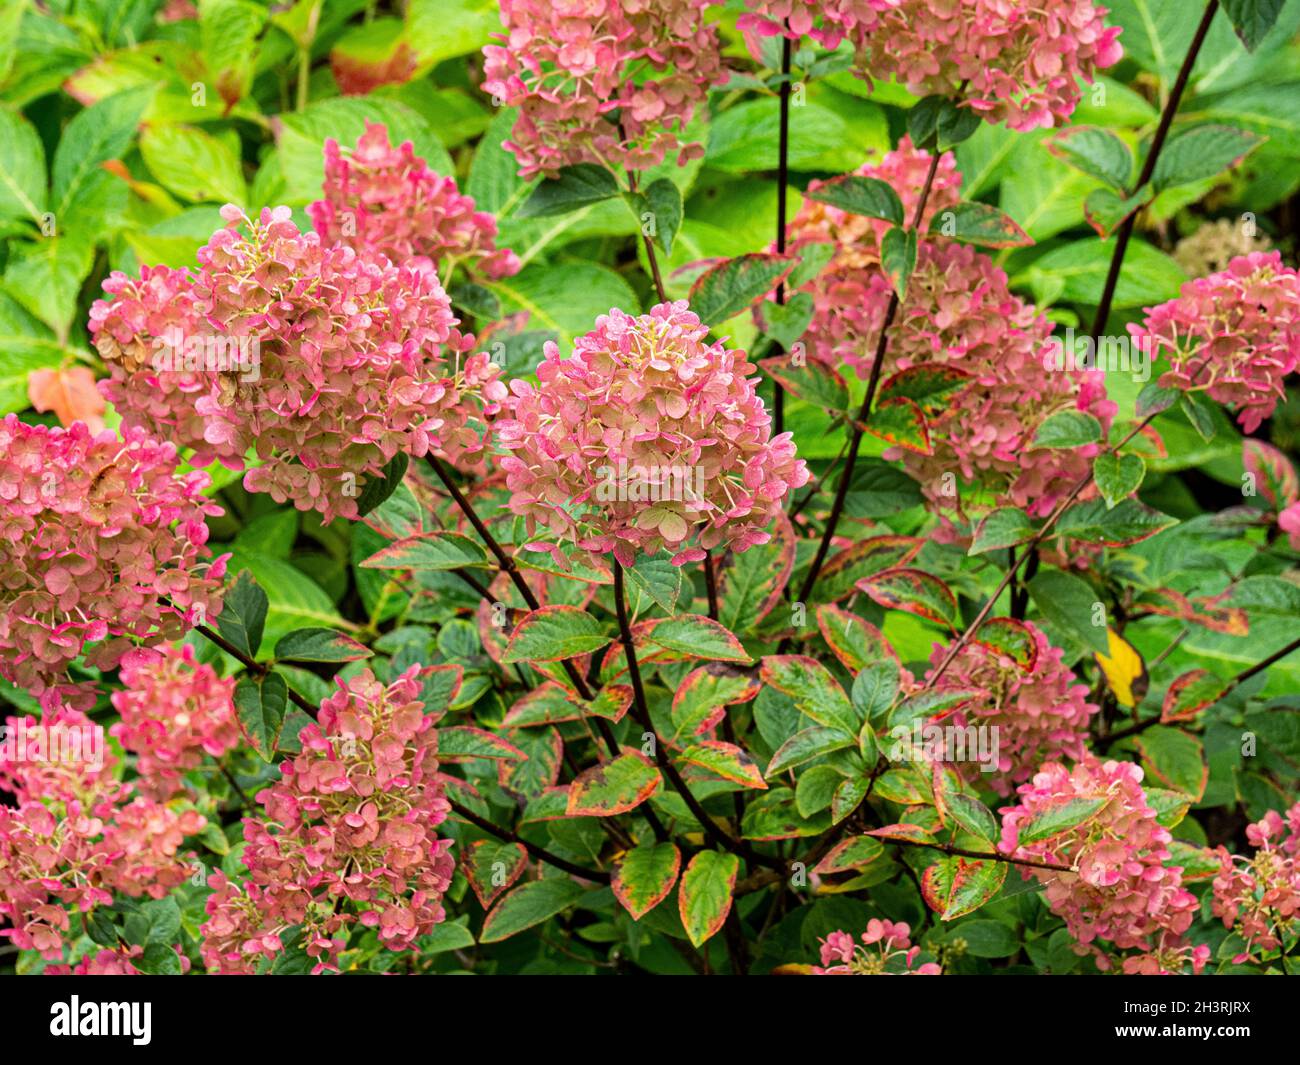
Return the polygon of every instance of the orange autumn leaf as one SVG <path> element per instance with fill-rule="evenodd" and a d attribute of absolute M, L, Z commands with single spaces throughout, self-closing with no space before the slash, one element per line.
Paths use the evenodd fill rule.
<path fill-rule="evenodd" d="M 105 401 L 96 388 L 94 375 L 88 367 L 75 366 L 68 369 L 44 369 L 32 371 L 28 379 L 28 391 L 30 402 L 35 410 L 43 413 L 53 411 L 62 425 L 67 426 L 76 421 L 82 421 L 95 433 L 104 428 L 103 413 L 105 409 Z"/>

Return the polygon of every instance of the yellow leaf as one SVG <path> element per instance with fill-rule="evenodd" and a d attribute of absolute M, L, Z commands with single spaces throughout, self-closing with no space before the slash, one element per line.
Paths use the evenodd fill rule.
<path fill-rule="evenodd" d="M 1119 704 L 1129 708 L 1135 707 L 1146 693 L 1149 682 L 1145 664 L 1140 653 L 1113 629 L 1108 628 L 1109 654 L 1096 653 L 1095 658 L 1105 677 L 1107 685 Z"/>

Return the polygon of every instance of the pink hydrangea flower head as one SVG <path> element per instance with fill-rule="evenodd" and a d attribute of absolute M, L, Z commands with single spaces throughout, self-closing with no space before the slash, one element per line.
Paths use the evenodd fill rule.
<path fill-rule="evenodd" d="M 1233 259 L 1224 271 L 1184 283 L 1178 298 L 1146 310 L 1145 320 L 1127 327 L 1138 343 L 1148 345 L 1153 358 L 1167 355 L 1171 368 L 1158 379 L 1161 386 L 1190 391 L 1205 391 L 1212 399 L 1236 409 L 1244 432 L 1253 433 L 1285 394 L 1282 381 L 1300 365 L 1300 273 L 1283 265 L 1278 252 L 1256 252 Z"/>
<path fill-rule="evenodd" d="M 871 918 L 861 937 L 861 945 L 857 944 L 849 934 L 842 931 L 833 932 L 821 940 L 821 967 L 813 967 L 813 975 L 941 975 L 941 967 L 932 961 L 916 965 L 921 948 L 911 944 L 909 924 Z"/>
<path fill-rule="evenodd" d="M 998 764 L 995 776 L 977 773 L 971 763 L 953 762 L 953 768 L 984 780 L 1001 795 L 1010 795 L 1014 786 L 1028 780 L 1041 763 L 1066 758 L 1077 761 L 1085 757 L 1089 723 L 1100 707 L 1088 701 L 1088 688 L 1062 661 L 1064 651 L 1051 645 L 1044 632 L 1031 622 L 1024 622 L 1034 643 L 1034 662 L 1028 671 L 1000 650 L 971 641 L 964 646 L 935 684 L 938 691 L 974 689 L 982 694 L 953 713 L 951 723 L 958 727 L 974 726 L 989 729 L 996 727 Z M 936 670 L 948 653 L 946 645 L 935 645 L 930 661 Z"/>
<path fill-rule="evenodd" d="M 20 756 L 0 762 L 0 785 L 15 794 L 17 807 L 0 806 L 0 915 L 11 927 L 0 932 L 22 949 L 39 951 L 48 961 L 62 958 L 64 936 L 71 929 L 68 906 L 86 912 L 98 905 L 112 904 L 114 891 L 134 897 L 162 898 L 191 875 L 190 858 L 180 852 L 185 837 L 201 831 L 207 821 L 192 808 L 164 805 L 132 792 L 115 774 L 116 761 L 100 747 L 100 758 L 88 757 L 92 748 L 82 747 L 78 757 L 67 758 L 70 747 L 56 760 L 51 745 L 37 758 L 29 742 Z M 97 729 L 80 711 L 64 709 L 54 724 L 9 719 L 9 728 Z"/>
<path fill-rule="evenodd" d="M 343 150 L 333 138 L 325 140 L 324 196 L 306 207 L 315 229 L 325 244 L 347 243 L 360 250 L 379 252 L 396 264 L 408 264 L 418 256 L 430 261 L 445 286 L 458 266 L 493 280 L 516 274 L 521 269 L 518 257 L 507 249 L 496 249 L 497 223 L 491 214 L 476 210 L 473 198 L 461 194 L 453 177 L 438 176 L 416 155 L 410 140 L 393 147 L 385 125 L 370 122 L 353 150 Z"/>
<path fill-rule="evenodd" d="M 1160 825 L 1142 787 L 1143 770 L 1129 762 L 1105 761 L 1087 755 L 1070 770 L 1058 762 L 1048 762 L 1018 790 L 1019 804 L 1004 807 L 999 851 L 1017 858 L 1050 862 L 1072 868 L 1070 873 L 1022 866 L 1022 875 L 1042 881 L 1048 907 L 1065 921 L 1080 953 L 1092 952 L 1103 968 L 1111 961 L 1094 942 L 1108 940 L 1115 948 L 1149 953 L 1163 943 L 1163 935 L 1181 936 L 1190 925 L 1198 906 L 1196 898 L 1182 886 L 1182 866 L 1169 865 L 1171 833 Z M 1025 822 L 1076 801 L 1096 808 L 1081 824 L 1032 843 L 1020 842 L 1020 828 Z"/>
<path fill-rule="evenodd" d="M 179 638 L 194 624 L 218 615 L 226 555 L 210 561 L 206 518 L 223 512 L 202 494 L 209 482 L 205 473 L 178 474 L 176 446 L 159 442 L 138 426 L 93 435 L 82 422 L 61 429 L 27 425 L 11 414 L 0 421 L 0 676 L 39 696 L 48 710 L 63 702 L 84 708 L 94 703 L 93 683 L 71 683 L 66 670 L 80 656 L 92 668 L 107 670 L 145 655 L 154 644 Z"/>
<path fill-rule="evenodd" d="M 234 678 L 220 678 L 209 664 L 197 664 L 192 646 L 173 646 L 157 659 L 120 671 L 124 688 L 111 694 L 111 700 L 121 719 L 109 729 L 126 750 L 136 754 L 137 791 L 164 801 L 183 789 L 182 774 L 201 765 L 204 755 L 218 758 L 239 744 L 239 735 L 233 708 Z"/>
<path fill-rule="evenodd" d="M 201 947 L 209 972 L 251 972 L 262 957 L 274 956 L 283 948 L 278 934 L 288 925 L 303 925 L 305 949 L 321 970 L 337 967 L 337 955 L 354 923 L 377 928 L 381 944 L 394 951 L 407 950 L 446 916 L 441 901 L 454 872 L 449 839 L 437 839 L 434 830 L 450 809 L 438 777 L 436 717 L 423 712 L 419 667 L 413 667 L 386 687 L 367 670 L 347 680 L 322 704 L 318 720 L 300 732 L 301 754 L 281 764 L 281 780 L 258 794 L 263 817 L 244 819 L 246 884 L 238 885 L 214 876 Z"/>
<path fill-rule="evenodd" d="M 1009 0 L 893 0 L 876 6 L 875 17 L 850 27 L 862 75 L 868 78 L 895 78 L 917 96 L 940 95 L 957 99 L 989 121 L 1003 123 L 1017 131 L 1064 124 L 1080 101 L 1078 78 L 1091 83 L 1097 70 L 1120 61 L 1119 28 L 1104 25 L 1106 10 L 1087 0 L 1044 0 L 1030 5 Z"/>
<path fill-rule="evenodd" d="M 708 0 L 502 0 L 503 44 L 486 46 L 483 89 L 502 105 L 520 109 L 507 149 L 515 154 L 522 176 L 553 175 L 565 166 L 589 161 L 618 170 L 643 170 L 661 163 L 668 152 L 679 148 L 679 162 L 704 154 L 700 144 L 681 147 L 679 136 L 712 86 L 724 81 L 716 28 L 703 19 Z"/>
<path fill-rule="evenodd" d="M 762 0 L 746 0 L 747 11 L 737 21 L 738 28 L 747 33 L 755 33 L 761 36 L 783 35 L 795 40 L 809 35 L 824 47 L 833 49 L 852 31 L 864 32 L 877 24 L 876 14 L 890 6 L 897 0 Z"/>
<path fill-rule="evenodd" d="M 1238 963 L 1250 960 L 1255 953 L 1275 950 L 1300 927 L 1300 802 L 1287 811 L 1285 820 L 1277 811 L 1269 811 L 1262 820 L 1247 827 L 1248 842 L 1256 849 L 1252 856 L 1230 854 L 1223 846 L 1217 852 L 1222 867 L 1213 882 L 1212 913 L 1245 940 L 1247 948 L 1233 959 Z"/>
<path fill-rule="evenodd" d="M 397 267 L 379 252 L 323 243 L 316 233 L 299 233 L 286 207 L 264 210 L 256 222 L 231 205 L 222 210 L 227 222 L 198 253 L 200 273 L 187 288 L 174 276 L 154 287 L 115 273 L 104 286 L 115 299 L 98 301 L 91 310 L 90 329 L 112 376 L 100 386 L 130 425 L 140 425 L 195 451 L 194 464 L 217 462 L 241 470 L 250 451 L 260 461 L 245 474 L 244 487 L 324 517 L 355 518 L 361 488 L 400 452 L 418 458 L 432 451 L 470 468 L 482 460 L 483 434 L 471 424 L 493 412 L 506 392 L 487 353 L 472 353 L 474 338 L 460 334 L 443 287 L 427 262 Z M 170 297 L 175 288 L 182 321 L 172 322 L 154 301 Z M 147 364 L 137 358 L 146 348 L 155 352 Z M 158 335 L 150 331 L 163 321 L 169 328 Z"/>
<path fill-rule="evenodd" d="M 1278 526 L 1288 537 L 1289 544 L 1292 550 L 1300 552 L 1300 500 L 1281 511 L 1278 517 Z"/>
<path fill-rule="evenodd" d="M 652 554 L 667 548 L 676 564 L 702 559 L 706 550 L 725 546 L 741 551 L 770 539 L 764 529 L 776 515 L 787 492 L 806 483 L 809 476 L 804 461 L 797 459 L 791 433 L 771 436 L 771 420 L 757 391 L 745 353 L 705 340 L 708 331 L 684 301 L 657 305 L 647 314 L 632 317 L 616 309 L 598 319 L 595 330 L 577 339 L 572 357 L 565 359 L 551 342 L 537 371 L 538 386 L 514 380 L 507 412 L 495 424 L 513 512 L 526 518 L 530 537 L 544 531 L 546 542 L 535 546 L 559 555 L 556 542 L 566 540 L 593 556 L 613 551 L 623 564 L 632 565 L 638 552 Z"/>

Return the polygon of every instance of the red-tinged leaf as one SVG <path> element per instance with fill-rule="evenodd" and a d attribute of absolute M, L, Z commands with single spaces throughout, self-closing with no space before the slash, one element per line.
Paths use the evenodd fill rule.
<path fill-rule="evenodd" d="M 913 401 L 928 419 L 946 410 L 954 399 L 970 385 L 973 379 L 969 373 L 954 366 L 942 363 L 932 363 L 912 366 L 894 373 L 883 381 L 879 387 L 878 398 L 881 403 L 896 398 L 905 398 Z"/>
<path fill-rule="evenodd" d="M 975 860 L 954 856 L 946 856 L 927 868 L 922 875 L 922 893 L 926 903 L 946 921 L 954 920 L 973 912 L 997 896 L 1006 878 L 1008 867 L 1006 863 Z"/>
<path fill-rule="evenodd" d="M 1220 596 L 1190 598 L 1172 589 L 1160 588 L 1142 593 L 1136 601 L 1135 607 L 1145 609 L 1151 613 L 1174 618 L 1201 626 L 1209 630 L 1235 636 L 1245 636 L 1249 634 L 1249 619 L 1246 611 L 1238 607 L 1222 607 L 1217 605 L 1227 597 L 1227 592 Z"/>
<path fill-rule="evenodd" d="M 978 246 L 992 248 L 1012 248 L 1032 245 L 1034 241 L 1008 214 L 990 205 L 974 201 L 964 201 L 950 208 L 936 212 L 929 227 L 931 235 L 940 235 Z"/>
<path fill-rule="evenodd" d="M 329 58 L 334 79 L 343 95 L 363 96 L 386 84 L 400 84 L 410 80 L 417 68 L 417 57 L 405 36 L 405 21 L 393 18 L 377 18 L 363 25 L 355 26 L 343 35 L 331 50 Z"/>
<path fill-rule="evenodd" d="M 752 631 L 782 599 L 782 594 L 794 568 L 796 535 L 785 512 L 780 512 L 773 524 L 772 537 L 766 544 L 756 545 L 743 552 L 728 552 L 718 572 L 719 623 L 732 632 Z"/>
<path fill-rule="evenodd" d="M 443 530 L 436 530 L 420 533 L 391 543 L 360 563 L 361 568 L 430 571 L 444 571 L 465 568 L 491 568 L 486 552 L 477 542 L 462 534 Z"/>
<path fill-rule="evenodd" d="M 881 179 L 855 174 L 848 174 L 826 181 L 818 181 L 809 185 L 806 195 L 809 199 L 827 204 L 846 212 L 890 222 L 897 226 L 902 226 L 906 220 L 904 208 L 897 194 L 889 184 Z"/>
<path fill-rule="evenodd" d="M 1167 723 L 1192 720 L 1201 711 L 1213 705 L 1224 693 L 1225 681 L 1203 669 L 1194 669 L 1177 677 L 1168 687 L 1162 706 L 1161 720 Z"/>
<path fill-rule="evenodd" d="M 539 727 L 578 719 L 581 715 L 580 707 L 568 699 L 568 693 L 558 684 L 549 681 L 528 692 L 513 704 L 505 716 L 503 724 L 510 727 Z"/>
<path fill-rule="evenodd" d="M 779 356 L 761 360 L 759 364 L 763 371 L 794 397 L 831 412 L 844 413 L 848 408 L 850 392 L 844 379 L 835 369 L 820 362 L 806 362 L 796 365 L 790 356 Z"/>
<path fill-rule="evenodd" d="M 983 623 L 971 641 L 994 651 L 1012 660 L 1026 673 L 1032 673 L 1036 667 L 1039 652 L 1038 643 L 1032 630 L 1025 623 L 1015 619 L 1002 617 L 989 619 Z"/>
<path fill-rule="evenodd" d="M 426 715 L 440 717 L 458 697 L 463 683 L 464 669 L 460 664 L 441 664 L 423 668 L 419 675 L 421 683 L 421 698 Z"/>
<path fill-rule="evenodd" d="M 360 642 L 330 628 L 313 627 L 294 630 L 285 634 L 276 644 L 274 655 L 277 660 L 329 663 L 349 662 L 371 657 L 372 652 Z"/>
<path fill-rule="evenodd" d="M 1183 884 L 1211 880 L 1220 874 L 1222 867 L 1221 862 L 1215 851 L 1207 847 L 1197 847 L 1180 840 L 1172 840 L 1167 845 L 1170 852 L 1170 863 L 1183 867 L 1182 880 Z"/>
<path fill-rule="evenodd" d="M 527 754 L 523 761 L 498 761 L 498 783 L 505 789 L 527 799 L 535 798 L 558 783 L 563 760 L 563 740 L 557 728 L 548 727 L 510 730 L 505 737 Z"/>
<path fill-rule="evenodd" d="M 739 858 L 734 854 L 705 850 L 695 855 L 683 873 L 679 890 L 679 912 L 683 925 L 692 944 L 698 948 L 720 930 L 731 908 L 736 880 L 739 868 Z"/>
<path fill-rule="evenodd" d="M 774 754 L 764 774 L 769 778 L 818 757 L 857 745 L 854 733 L 840 728 L 819 726 L 813 726 L 798 731 L 788 738 Z"/>
<path fill-rule="evenodd" d="M 1074 830 L 1092 820 L 1109 801 L 1103 798 L 1076 798 L 1064 800 L 1037 812 L 1016 825 L 1018 844 L 1022 846 L 1054 838 Z"/>
<path fill-rule="evenodd" d="M 440 761 L 457 761 L 470 758 L 521 760 L 526 757 L 523 751 L 495 733 L 471 726 L 439 727 L 438 734 L 438 757 Z"/>
<path fill-rule="evenodd" d="M 1254 477 L 1254 489 L 1275 509 L 1281 510 L 1300 500 L 1300 484 L 1295 467 L 1285 453 L 1272 445 L 1253 438 L 1243 440 L 1243 460 L 1246 471 Z"/>
<path fill-rule="evenodd" d="M 929 426 L 921 407 L 914 401 L 903 396 L 896 396 L 878 403 L 872 411 L 866 423 L 857 423 L 865 432 L 889 443 L 920 454 L 929 455 L 933 453 Z"/>
<path fill-rule="evenodd" d="M 505 895 L 488 915 L 479 938 L 481 944 L 497 942 L 542 923 L 577 902 L 589 890 L 568 877 L 551 877 L 519 885 Z"/>
<path fill-rule="evenodd" d="M 701 615 L 682 615 L 660 620 L 649 633 L 649 640 L 654 645 L 692 658 L 739 662 L 748 664 L 751 660 L 740 641 L 720 623 Z"/>
<path fill-rule="evenodd" d="M 767 253 L 753 253 L 726 260 L 709 269 L 696 280 L 689 294 L 690 307 L 707 326 L 715 327 L 750 308 L 769 293 L 801 260 L 796 256 Z"/>
<path fill-rule="evenodd" d="M 1156 820 L 1163 827 L 1172 829 L 1180 823 L 1190 809 L 1193 800 L 1190 796 L 1168 789 L 1153 787 L 1144 787 L 1147 803 L 1156 813 Z"/>
<path fill-rule="evenodd" d="M 798 710 L 817 724 L 855 734 L 860 726 L 848 697 L 827 668 L 811 657 L 799 655 L 772 655 L 762 658 L 760 673 L 763 682 L 790 697 Z"/>
<path fill-rule="evenodd" d="M 510 664 L 521 662 L 551 662 L 578 657 L 603 647 L 611 641 L 601 622 L 591 614 L 575 606 L 544 606 L 526 615 L 512 634 L 502 661 Z"/>
<path fill-rule="evenodd" d="M 1135 740 L 1142 755 L 1143 764 L 1154 780 L 1174 790 L 1190 796 L 1196 803 L 1201 800 L 1207 783 L 1209 770 L 1201 740 L 1180 729 L 1163 726 L 1155 726 L 1138 735 Z"/>
<path fill-rule="evenodd" d="M 719 741 L 703 741 L 685 748 L 679 755 L 681 760 L 724 779 L 750 788 L 766 789 L 767 785 L 759 768 L 748 753 L 737 745 Z"/>
<path fill-rule="evenodd" d="M 906 565 L 920 552 L 925 542 L 922 538 L 890 534 L 865 539 L 832 556 L 820 572 L 815 588 L 817 599 L 832 603 L 838 602 L 855 592 L 858 580 L 876 573 Z"/>
<path fill-rule="evenodd" d="M 1064 512 L 1054 531 L 1054 536 L 1110 547 L 1128 546 L 1146 540 L 1176 523 L 1178 519 L 1157 511 L 1134 499 L 1121 500 L 1109 511 L 1104 500 L 1096 499 L 1074 505 Z"/>
<path fill-rule="evenodd" d="M 877 627 L 853 614 L 833 605 L 824 605 L 817 608 L 816 614 L 819 631 L 836 657 L 849 671 L 855 675 L 867 666 L 888 659 L 897 663 L 898 659 L 894 651 Z"/>
<path fill-rule="evenodd" d="M 634 919 L 638 921 L 667 897 L 676 884 L 681 864 L 681 853 L 678 847 L 670 842 L 656 843 L 647 842 L 634 847 L 616 862 L 611 884 L 614 895 Z"/>
<path fill-rule="evenodd" d="M 86 366 L 73 366 L 66 369 L 40 369 L 31 371 L 28 377 L 28 394 L 32 407 L 39 412 L 53 412 L 64 427 L 76 421 L 82 421 L 96 434 L 104 428 L 105 400 L 97 389 L 93 372 Z"/>
<path fill-rule="evenodd" d="M 1148 183 L 1130 196 L 1124 197 L 1110 189 L 1101 188 L 1092 190 L 1084 200 L 1084 215 L 1087 222 L 1103 240 L 1109 237 L 1124 221 L 1151 201 L 1155 193 Z"/>
<path fill-rule="evenodd" d="M 491 840 L 480 840 L 471 844 L 466 855 L 460 863 L 460 868 L 483 908 L 487 911 L 496 898 L 510 888 L 519 878 L 527 868 L 528 856 L 526 849 L 520 843 Z"/>
<path fill-rule="evenodd" d="M 636 751 L 628 751 L 606 763 L 592 767 L 578 776 L 570 786 L 567 808 L 568 816 L 612 816 L 630 811 L 645 802 L 662 783 L 660 772 L 645 756 Z"/>
<path fill-rule="evenodd" d="M 884 845 L 877 839 L 861 835 L 840 842 L 814 867 L 813 872 L 819 875 L 830 875 L 862 869 L 879 859 L 884 853 Z"/>
<path fill-rule="evenodd" d="M 870 830 L 865 835 L 882 839 L 921 843 L 935 843 L 934 835 L 928 830 L 920 826 L 909 823 L 896 823 L 876 829 Z"/>
<path fill-rule="evenodd" d="M 875 574 L 855 582 L 857 587 L 883 608 L 903 610 L 944 626 L 955 631 L 958 626 L 959 614 L 955 596 L 938 577 L 913 568 L 900 567 Z"/>
<path fill-rule="evenodd" d="M 830 815 L 828 810 L 804 818 L 798 811 L 795 792 L 789 787 L 776 787 L 751 798 L 746 807 L 742 821 L 742 837 L 747 840 L 762 842 L 775 841 L 820 835 L 830 827 Z"/>
<path fill-rule="evenodd" d="M 747 702 L 757 696 L 762 687 L 756 674 L 725 663 L 713 662 L 698 667 L 690 672 L 678 686 L 673 699 L 671 714 L 673 733 L 667 740 L 670 745 L 679 747 L 706 733 L 715 727 L 727 705 Z"/>

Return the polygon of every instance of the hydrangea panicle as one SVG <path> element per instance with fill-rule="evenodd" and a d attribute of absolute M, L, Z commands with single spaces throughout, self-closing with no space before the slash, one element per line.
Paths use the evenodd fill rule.
<path fill-rule="evenodd" d="M 595 330 L 577 339 L 573 356 L 563 359 L 557 345 L 549 343 L 537 371 L 538 385 L 513 380 L 507 411 L 495 424 L 513 512 L 526 517 L 530 537 L 543 530 L 549 539 L 527 546 L 550 551 L 564 564 L 555 541 L 570 540 L 579 550 L 598 555 L 612 551 L 624 565 L 632 565 L 638 552 L 670 551 L 676 564 L 703 559 L 706 550 L 726 546 L 741 551 L 771 538 L 764 528 L 775 517 L 787 492 L 809 480 L 805 464 L 796 457 L 791 433 L 771 436 L 771 420 L 758 394 L 746 353 L 706 342 L 707 329 L 684 301 L 657 305 L 647 314 L 632 317 L 616 309 L 598 319 Z"/>
<path fill-rule="evenodd" d="M 910 926 L 906 923 L 871 918 L 868 922 L 866 931 L 861 934 L 861 946 L 846 932 L 836 930 L 821 940 L 821 967 L 813 967 L 813 975 L 942 975 L 940 966 L 932 961 L 916 965 L 921 948 L 910 943 Z"/>
<path fill-rule="evenodd" d="M 1233 958 L 1234 964 L 1249 961 L 1255 953 L 1277 950 L 1285 938 L 1300 932 L 1300 803 L 1296 803 L 1283 815 L 1271 810 L 1259 821 L 1247 827 L 1247 840 L 1256 849 L 1252 856 L 1230 854 L 1223 846 L 1216 849 L 1221 867 L 1213 882 L 1212 913 L 1245 941 L 1247 948 Z"/>
<path fill-rule="evenodd" d="M 206 518 L 223 512 L 202 494 L 209 481 L 203 472 L 179 473 L 176 446 L 152 439 L 141 427 L 92 434 L 82 422 L 63 428 L 27 425 L 11 414 L 0 421 L 0 676 L 39 697 L 48 710 L 65 703 L 84 709 L 94 702 L 93 682 L 71 682 L 66 670 L 81 655 L 88 667 L 105 671 L 147 657 L 148 649 L 218 615 L 226 555 L 210 561 Z"/>

